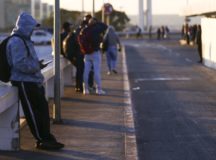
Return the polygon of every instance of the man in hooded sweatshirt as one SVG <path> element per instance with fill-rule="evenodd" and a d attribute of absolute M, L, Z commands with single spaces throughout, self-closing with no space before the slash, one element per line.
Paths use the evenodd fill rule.
<path fill-rule="evenodd" d="M 45 91 L 43 85 L 44 78 L 40 70 L 47 66 L 39 60 L 37 56 L 34 48 L 33 43 L 30 39 L 32 33 L 35 27 L 39 25 L 35 19 L 32 16 L 25 12 L 23 12 L 17 17 L 16 25 L 11 34 L 13 36 L 9 40 L 7 44 L 7 55 L 8 61 L 11 67 L 11 75 L 10 80 L 12 85 L 18 88 L 19 95 L 25 116 L 31 132 L 36 140 L 36 148 L 40 149 L 49 150 L 56 150 L 60 149 L 64 147 L 64 145 L 58 142 L 55 138 L 50 132 L 50 121 L 49 114 L 48 103 L 45 97 Z"/>

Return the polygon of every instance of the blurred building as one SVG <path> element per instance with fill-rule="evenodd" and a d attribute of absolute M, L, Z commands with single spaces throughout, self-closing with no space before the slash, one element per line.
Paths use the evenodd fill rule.
<path fill-rule="evenodd" d="M 39 21 L 50 16 L 50 15 L 53 11 L 53 6 L 51 6 L 47 4 L 41 2 L 41 0 L 0 0 L 0 28 L 1 30 L 5 29 L 9 29 L 13 27 L 14 27 L 16 19 L 17 19 L 17 15 L 22 12 L 25 11 L 32 14 L 32 16 L 36 18 Z"/>
<path fill-rule="evenodd" d="M 0 3 L 0 29 L 8 28 L 12 28 L 10 27 L 14 26 L 17 16 L 20 12 L 25 11 L 30 13 L 31 11 L 31 3 L 29 3 L 29 0 L 1 0 Z"/>

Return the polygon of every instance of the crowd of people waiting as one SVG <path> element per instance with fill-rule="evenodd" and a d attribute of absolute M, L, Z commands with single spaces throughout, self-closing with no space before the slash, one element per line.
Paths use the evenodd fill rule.
<path fill-rule="evenodd" d="M 93 93 L 100 95 L 107 94 L 102 88 L 101 76 L 101 72 L 102 52 L 105 52 L 107 60 L 107 64 L 108 70 L 107 74 L 111 76 L 111 73 L 117 74 L 116 68 L 118 51 L 120 50 L 121 46 L 120 41 L 116 33 L 114 28 L 112 26 L 108 26 L 104 23 L 101 22 L 89 14 L 83 17 L 83 19 L 79 27 L 72 31 L 71 30 L 71 24 L 67 22 L 64 23 L 62 27 L 61 40 L 61 53 L 65 58 L 69 59 L 76 69 L 76 79 L 75 90 L 82 93 L 86 95 Z"/>
<path fill-rule="evenodd" d="M 202 31 L 200 23 L 199 25 L 194 24 L 196 25 L 189 25 L 187 22 L 186 24 L 182 26 L 182 39 L 186 41 L 187 45 L 195 45 L 196 43 L 197 47 L 200 60 L 197 62 L 202 63 L 203 60 L 202 55 L 202 39 L 201 37 Z"/>

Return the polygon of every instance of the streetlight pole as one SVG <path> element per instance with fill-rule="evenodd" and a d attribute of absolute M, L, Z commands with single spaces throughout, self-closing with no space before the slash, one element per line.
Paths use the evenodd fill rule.
<path fill-rule="evenodd" d="M 61 113 L 60 88 L 60 5 L 59 0 L 55 0 L 54 21 L 54 28 L 55 46 L 54 50 L 55 60 L 54 62 L 55 66 L 54 71 L 55 75 L 54 80 L 54 100 L 53 111 L 53 115 L 54 123 L 60 123 L 61 121 Z"/>
<path fill-rule="evenodd" d="M 82 18 L 84 15 L 84 0 L 82 0 Z"/>
<path fill-rule="evenodd" d="M 34 17 L 36 17 L 35 12 L 35 2 L 36 4 L 35 0 L 31 0 L 31 15 Z"/>
<path fill-rule="evenodd" d="M 93 4 L 92 8 L 93 6 L 92 11 L 92 15 L 94 18 L 95 14 L 95 0 L 93 0 Z"/>
<path fill-rule="evenodd" d="M 139 0 L 139 26 L 142 30 L 143 32 L 144 26 L 144 14 L 143 7 L 144 9 L 143 4 L 143 0 Z"/>

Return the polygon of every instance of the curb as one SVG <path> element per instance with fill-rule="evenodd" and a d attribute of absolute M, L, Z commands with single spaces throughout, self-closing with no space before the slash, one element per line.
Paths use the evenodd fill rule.
<path fill-rule="evenodd" d="M 125 51 L 125 47 L 123 47 L 122 56 L 123 72 L 124 90 L 124 103 L 126 104 L 124 112 L 125 133 L 125 160 L 138 160 L 137 148 L 136 137 L 134 122 L 133 111 L 132 107 L 133 108 L 131 100 L 131 94 L 129 81 L 128 76 L 127 64 L 126 59 Z"/>

